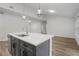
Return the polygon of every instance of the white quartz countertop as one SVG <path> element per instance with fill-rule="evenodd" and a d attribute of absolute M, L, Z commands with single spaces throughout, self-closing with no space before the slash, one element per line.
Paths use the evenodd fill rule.
<path fill-rule="evenodd" d="M 28 33 L 28 36 L 21 37 L 17 35 L 20 34 L 25 34 L 25 32 L 20 32 L 22 33 L 9 33 L 9 35 L 13 36 L 19 39 L 29 43 L 34 45 L 37 46 L 42 43 L 46 41 L 47 40 L 51 39 L 55 36 L 53 35 L 44 34 L 36 33 Z"/>

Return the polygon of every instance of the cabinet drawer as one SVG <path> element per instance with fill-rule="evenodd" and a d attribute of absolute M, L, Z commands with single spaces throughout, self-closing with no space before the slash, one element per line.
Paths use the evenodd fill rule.
<path fill-rule="evenodd" d="M 32 49 L 36 47 L 35 46 L 29 43 L 25 42 L 21 40 L 20 41 L 20 46 L 23 46 L 28 47 Z"/>

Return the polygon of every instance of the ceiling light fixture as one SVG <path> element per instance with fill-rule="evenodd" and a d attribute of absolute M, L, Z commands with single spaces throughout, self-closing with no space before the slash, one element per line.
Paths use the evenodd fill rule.
<path fill-rule="evenodd" d="M 51 13 L 55 13 L 55 11 L 50 9 L 48 11 Z"/>
<path fill-rule="evenodd" d="M 25 20 L 26 19 L 25 12 L 25 4 L 23 7 L 23 12 L 22 19 Z"/>
<path fill-rule="evenodd" d="M 28 23 L 31 23 L 31 20 L 28 20 Z"/>
<path fill-rule="evenodd" d="M 41 10 L 39 9 L 37 10 L 38 14 L 41 14 Z"/>
<path fill-rule="evenodd" d="M 40 4 L 39 2 L 37 13 L 37 14 L 39 17 L 41 13 Z"/>
<path fill-rule="evenodd" d="M 26 16 L 24 15 L 21 17 L 24 19 L 26 19 Z"/>

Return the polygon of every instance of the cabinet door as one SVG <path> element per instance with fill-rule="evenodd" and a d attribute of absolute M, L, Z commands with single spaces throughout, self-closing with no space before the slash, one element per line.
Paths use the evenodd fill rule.
<path fill-rule="evenodd" d="M 12 40 L 11 45 L 12 52 L 11 50 L 11 52 L 14 57 L 16 54 L 16 43 L 14 37 L 12 37 L 11 42 Z"/>
<path fill-rule="evenodd" d="M 16 47 L 15 40 L 12 36 L 8 35 L 8 49 L 11 55 L 15 55 L 15 49 Z"/>
<path fill-rule="evenodd" d="M 20 51 L 21 55 L 22 56 L 35 56 L 36 54 L 36 47 L 26 42 L 22 41 L 21 40 L 20 49 L 21 53 Z"/>
<path fill-rule="evenodd" d="M 14 56 L 19 56 L 20 55 L 19 50 L 20 50 L 19 43 L 19 39 L 18 39 L 14 37 L 13 38 L 12 48 L 13 50 L 12 51 Z"/>
<path fill-rule="evenodd" d="M 12 43 L 11 45 L 12 40 L 11 42 L 12 37 L 9 35 L 8 36 L 8 50 L 11 55 L 12 47 L 11 49 Z"/>
<path fill-rule="evenodd" d="M 20 56 L 20 44 L 19 39 L 15 38 L 16 47 L 15 52 L 16 52 L 16 56 Z"/>

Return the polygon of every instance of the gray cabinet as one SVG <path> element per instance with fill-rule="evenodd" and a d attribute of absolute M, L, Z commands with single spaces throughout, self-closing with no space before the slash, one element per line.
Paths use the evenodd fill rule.
<path fill-rule="evenodd" d="M 14 56 L 35 56 L 36 54 L 36 47 L 35 46 L 23 41 L 12 36 L 8 35 L 8 41 L 9 45 L 8 49 L 11 55 Z"/>
<path fill-rule="evenodd" d="M 49 56 L 50 52 L 50 44 L 49 46 L 50 42 L 49 40 L 48 40 L 44 42 L 37 46 L 36 46 L 24 41 L 17 38 L 9 35 L 8 37 L 9 39 L 8 43 L 9 41 L 9 49 L 8 49 L 12 56 Z"/>
<path fill-rule="evenodd" d="M 19 42 L 20 44 L 19 39 L 15 38 L 16 37 L 10 36 L 8 34 L 8 47 L 9 45 L 8 49 L 11 55 L 15 56 L 19 56 L 19 50 L 20 52 L 19 46 Z"/>
<path fill-rule="evenodd" d="M 12 38 L 13 37 L 8 35 L 8 50 L 11 55 L 12 47 L 12 43 L 11 45 L 12 41 L 11 40 Z"/>

